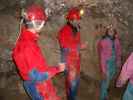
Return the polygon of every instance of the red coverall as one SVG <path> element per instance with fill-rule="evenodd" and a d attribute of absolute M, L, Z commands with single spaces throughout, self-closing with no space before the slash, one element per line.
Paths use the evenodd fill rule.
<path fill-rule="evenodd" d="M 13 54 L 12 55 L 13 59 L 16 64 L 21 76 L 22 77 L 24 81 L 30 81 L 29 73 L 33 68 L 38 70 L 40 72 L 48 72 L 48 79 L 42 82 L 37 82 L 35 85 L 36 88 L 39 93 L 43 98 L 43 100 L 60 100 L 58 96 L 56 95 L 56 91 L 53 85 L 52 86 L 51 78 L 56 74 L 60 72 L 58 68 L 59 67 L 49 67 L 46 62 L 45 58 L 43 56 L 39 47 L 37 43 L 38 36 L 37 33 L 33 33 L 29 31 L 25 28 L 23 28 L 21 32 L 21 34 L 16 44 L 16 46 L 13 50 Z"/>
<path fill-rule="evenodd" d="M 60 31 L 58 37 L 59 42 L 61 50 L 61 61 L 65 63 L 66 65 L 66 88 L 67 96 L 68 100 L 75 100 L 76 98 L 77 91 L 79 83 L 80 75 L 80 51 L 79 53 L 80 45 L 80 34 L 78 31 L 77 33 L 74 37 L 72 29 L 73 28 L 69 25 L 65 25 Z"/>

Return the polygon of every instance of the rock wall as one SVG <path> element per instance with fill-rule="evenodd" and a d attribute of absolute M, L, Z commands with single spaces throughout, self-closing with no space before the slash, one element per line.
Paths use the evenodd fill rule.
<path fill-rule="evenodd" d="M 85 50 L 81 50 L 82 57 L 81 64 L 81 74 L 89 79 L 93 80 L 98 81 L 100 80 L 99 65 L 96 48 L 96 43 L 99 37 L 101 37 L 101 34 L 97 34 L 103 31 L 102 28 L 107 25 L 112 24 L 117 30 L 119 34 L 121 40 L 123 57 L 123 64 L 128 55 L 132 52 L 133 46 L 132 42 L 133 42 L 132 36 L 133 38 L 133 9 L 132 0 L 36 0 L 36 4 L 37 3 L 39 3 L 46 9 L 49 16 L 48 22 L 41 33 L 39 43 L 43 52 L 46 57 L 47 60 L 50 65 L 58 64 L 60 56 L 59 46 L 56 37 L 60 28 L 65 22 L 65 21 L 64 17 L 67 12 L 68 9 L 73 6 L 77 6 L 82 8 L 86 11 L 82 18 L 81 23 L 81 34 L 82 42 L 88 41 L 88 46 Z M 15 79 L 18 83 L 18 87 L 22 92 L 23 90 L 21 85 L 19 85 L 21 81 L 17 81 L 21 79 L 18 76 L 15 65 L 12 62 L 11 55 L 11 51 L 15 44 L 15 42 L 19 34 L 18 35 L 19 29 L 19 14 L 21 13 L 21 9 L 32 3 L 34 0 L 1 0 L 0 5 L 0 53 L 1 51 L 0 58 L 0 78 L 1 82 L 0 84 L 0 88 L 4 88 L 8 86 L 8 84 L 11 84 Z M 104 26 L 101 28 L 96 28 L 96 26 Z M 8 81 L 7 83 L 7 79 L 11 79 Z M 92 90 L 94 92 L 92 88 L 90 91 Z"/>

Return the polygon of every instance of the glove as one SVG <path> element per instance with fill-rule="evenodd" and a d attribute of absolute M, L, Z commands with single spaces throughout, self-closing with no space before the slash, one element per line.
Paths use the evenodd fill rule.
<path fill-rule="evenodd" d="M 29 74 L 30 78 L 34 81 L 43 81 L 48 79 L 48 73 L 46 72 L 40 72 L 35 69 L 34 69 L 32 70 L 31 70 Z"/>
<path fill-rule="evenodd" d="M 121 81 L 120 80 L 116 82 L 116 87 L 122 87 L 123 85 Z"/>
<path fill-rule="evenodd" d="M 126 82 L 127 81 L 123 80 L 118 79 L 116 83 L 116 87 L 118 87 L 118 88 L 123 86 Z"/>

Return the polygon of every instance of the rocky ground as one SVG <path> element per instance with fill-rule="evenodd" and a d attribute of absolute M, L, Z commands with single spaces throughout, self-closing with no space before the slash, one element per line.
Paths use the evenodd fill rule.
<path fill-rule="evenodd" d="M 25 92 L 25 89 L 24 91 L 22 84 L 22 80 L 21 82 L 19 76 L 18 78 L 15 74 L 13 75 L 11 76 L 13 77 L 7 77 L 7 83 L 2 85 L 4 88 L 1 87 L 0 90 L 0 100 L 19 100 L 17 99 L 22 100 L 30 100 L 30 99 Z M 81 81 L 79 90 L 77 98 L 77 100 L 100 100 L 98 99 L 99 95 L 99 81 L 92 79 L 88 77 L 81 73 Z M 62 99 L 60 100 L 66 100 L 65 90 L 64 85 L 64 78 L 62 73 L 61 75 L 59 75 L 55 78 L 53 80 L 54 85 L 56 86 L 58 95 L 61 96 Z M 109 90 L 110 91 L 109 93 L 109 97 L 110 99 L 108 100 L 121 100 L 122 95 L 123 93 L 124 87 L 123 89 L 115 88 L 114 84 L 112 83 Z M 2 80 L 1 81 L 2 83 Z"/>

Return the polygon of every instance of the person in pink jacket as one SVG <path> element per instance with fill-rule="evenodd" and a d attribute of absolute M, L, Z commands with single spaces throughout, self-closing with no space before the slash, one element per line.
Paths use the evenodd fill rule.
<path fill-rule="evenodd" d="M 98 42 L 98 48 L 97 46 L 98 50 L 99 58 L 100 62 L 100 66 L 102 77 L 101 85 L 100 90 L 100 100 L 107 100 L 108 96 L 108 90 L 110 83 L 111 79 L 112 80 L 120 66 L 121 62 L 121 49 L 120 42 L 118 37 L 116 37 L 117 35 L 116 29 L 115 31 L 112 27 L 108 28 L 107 29 L 107 30 L 105 34 Z"/>
<path fill-rule="evenodd" d="M 129 82 L 126 90 L 123 96 L 122 100 L 133 100 L 133 53 L 130 54 L 130 55 L 123 66 L 119 77 L 116 83 L 117 88 L 118 87 L 122 87 L 129 79 Z"/>

